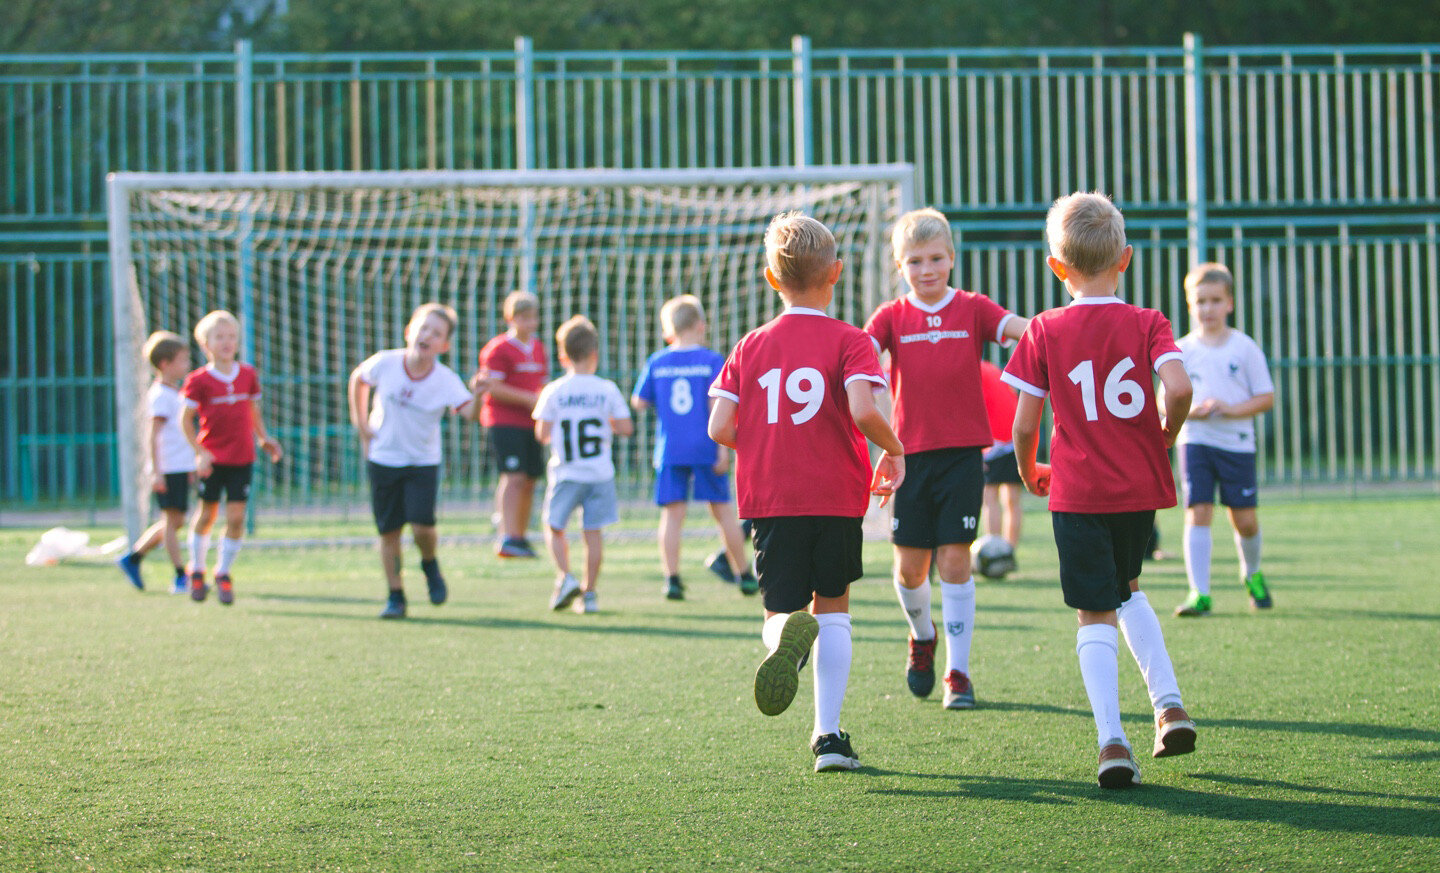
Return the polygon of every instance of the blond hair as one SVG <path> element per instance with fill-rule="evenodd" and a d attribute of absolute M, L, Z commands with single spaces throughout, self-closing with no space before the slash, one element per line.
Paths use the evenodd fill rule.
<path fill-rule="evenodd" d="M 908 212 L 901 216 L 892 231 L 891 242 L 893 256 L 897 262 L 901 261 L 907 249 L 942 238 L 953 257 L 954 253 L 953 238 L 948 220 L 940 211 L 932 207 L 927 207 Z"/>
<path fill-rule="evenodd" d="M 683 294 L 666 301 L 661 307 L 660 318 L 665 337 L 668 339 L 676 337 L 682 332 L 689 330 L 704 320 L 704 312 L 702 304 L 696 296 L 689 294 Z"/>
<path fill-rule="evenodd" d="M 169 331 L 155 331 L 148 337 L 142 348 L 142 354 L 152 367 L 158 370 L 162 365 L 172 360 L 187 349 L 187 344 L 179 335 Z"/>
<path fill-rule="evenodd" d="M 776 216 L 768 226 L 765 236 L 766 263 L 779 285 L 786 288 L 807 289 L 817 286 L 824 280 L 826 273 L 837 261 L 836 242 L 832 233 L 823 223 L 798 211 L 791 211 Z"/>
<path fill-rule="evenodd" d="M 425 302 L 415 309 L 406 326 L 406 337 L 408 342 L 411 327 L 420 324 L 432 314 L 438 315 L 447 326 L 447 340 L 452 336 L 459 319 L 453 307 L 436 302 Z"/>
<path fill-rule="evenodd" d="M 1188 295 L 1200 285 L 1205 284 L 1224 284 L 1227 294 L 1233 298 L 1234 294 L 1234 280 L 1231 271 L 1223 264 L 1216 262 L 1206 262 L 1195 266 L 1185 276 L 1183 286 Z"/>
<path fill-rule="evenodd" d="M 571 362 L 579 362 L 584 361 L 597 354 L 599 345 L 597 328 L 589 319 L 582 315 L 575 315 L 563 323 L 556 332 L 557 345 Z"/>
<path fill-rule="evenodd" d="M 206 313 L 195 326 L 193 332 L 196 342 L 204 349 L 208 349 L 208 340 L 215 328 L 224 323 L 229 323 L 239 330 L 239 321 L 231 312 L 224 310 L 216 310 Z"/>
<path fill-rule="evenodd" d="M 512 292 L 504 299 L 502 311 L 504 318 L 508 321 L 521 314 L 539 311 L 539 301 L 537 295 L 528 291 L 518 290 Z"/>
<path fill-rule="evenodd" d="M 1126 245 L 1123 216 L 1107 196 L 1098 192 L 1077 192 L 1056 199 L 1046 216 L 1046 235 L 1051 255 L 1083 276 L 1097 276 L 1115 266 L 1123 255 Z"/>

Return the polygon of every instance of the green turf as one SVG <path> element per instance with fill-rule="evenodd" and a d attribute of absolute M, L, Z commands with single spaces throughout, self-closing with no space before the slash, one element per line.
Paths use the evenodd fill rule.
<path fill-rule="evenodd" d="M 418 569 L 411 560 L 411 620 L 380 623 L 381 585 L 370 549 L 251 550 L 239 557 L 235 607 L 131 590 L 110 565 L 21 566 L 38 530 L 0 530 L 0 741 L 0 870 L 494 869 L 709 870 L 1416 870 L 1440 868 L 1440 696 L 1435 646 L 1440 639 L 1440 500 L 1287 501 L 1262 508 L 1274 612 L 1249 613 L 1226 530 L 1217 527 L 1215 614 L 1195 621 L 1168 617 L 1185 592 L 1179 560 L 1148 564 L 1143 581 L 1157 608 L 1200 739 L 1195 755 L 1142 763 L 1143 787 L 1104 793 L 1094 784 L 1095 733 L 1074 658 L 1074 616 L 1061 606 L 1046 515 L 1032 510 L 1016 577 L 980 586 L 973 668 L 980 708 L 958 713 L 910 697 L 903 680 L 904 629 L 890 586 L 886 545 L 867 545 L 867 577 L 853 589 L 855 655 L 844 720 L 865 766 L 858 773 L 810 773 L 811 682 L 805 677 L 793 708 L 775 719 L 757 714 L 750 677 L 760 657 L 758 606 L 697 569 L 703 541 L 686 540 L 690 601 L 664 602 L 651 543 L 625 541 L 610 549 L 598 617 L 546 611 L 550 573 L 545 562 L 501 563 L 480 546 L 454 544 L 441 554 L 454 599 L 439 609 L 425 603 Z M 1149 749 L 1149 710 L 1138 671 L 1122 650 L 1121 680 L 1125 725 L 1138 749 Z M 1167 547 L 1178 547 L 1179 515 L 1163 514 Z M 157 590 L 166 576 L 158 553 L 147 575 Z"/>

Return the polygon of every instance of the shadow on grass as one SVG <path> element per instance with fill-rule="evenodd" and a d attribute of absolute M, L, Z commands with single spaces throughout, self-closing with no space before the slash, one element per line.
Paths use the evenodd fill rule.
<path fill-rule="evenodd" d="M 1302 831 L 1325 831 L 1405 837 L 1435 837 L 1437 813 L 1435 809 L 1410 809 L 1394 806 L 1248 796 L 1167 785 L 1143 785 L 1124 791 L 1104 791 L 1091 782 L 988 776 L 951 776 L 900 773 L 861 767 L 862 774 L 951 781 L 953 787 L 925 790 L 876 788 L 871 793 L 898 797 L 994 800 L 1050 805 L 1104 802 L 1120 806 L 1147 808 L 1171 814 L 1237 822 L 1266 822 L 1290 825 Z M 1199 774 L 1189 778 L 1240 788 L 1381 799 L 1404 803 L 1436 805 L 1440 800 L 1433 797 L 1351 791 L 1262 780 Z"/>
<path fill-rule="evenodd" d="M 415 625 L 522 631 L 546 630 L 590 634 L 676 637 L 688 639 L 699 638 L 718 639 L 758 640 L 758 632 L 727 632 L 689 627 L 664 628 L 645 625 L 607 623 L 616 616 L 601 613 L 597 616 L 577 616 L 567 613 L 556 613 L 557 619 L 553 621 L 491 617 L 458 618 L 439 615 L 431 616 L 411 614 L 403 620 L 386 622 L 371 614 L 362 614 L 312 611 L 265 610 L 264 614 L 278 617 L 354 621 L 397 627 Z M 375 600 L 363 601 L 375 605 Z"/>
<path fill-rule="evenodd" d="M 248 595 L 248 599 L 259 601 L 274 601 L 292 603 L 338 604 L 353 605 L 369 605 L 382 601 L 376 597 L 353 597 L 286 594 L 274 594 L 259 593 Z"/>

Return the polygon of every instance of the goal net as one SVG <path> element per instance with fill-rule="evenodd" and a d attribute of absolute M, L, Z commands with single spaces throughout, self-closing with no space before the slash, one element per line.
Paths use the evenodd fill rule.
<path fill-rule="evenodd" d="M 287 452 L 281 463 L 258 460 L 251 501 L 266 522 L 368 518 L 368 487 L 346 404 L 347 375 L 360 361 L 378 350 L 403 346 L 403 328 L 414 307 L 431 300 L 453 305 L 461 319 L 445 362 L 466 379 L 477 369 L 478 350 L 504 328 L 500 302 L 514 289 L 532 290 L 541 300 L 541 336 L 553 357 L 554 329 L 572 314 L 587 314 L 602 333 L 601 372 L 628 393 L 648 354 L 664 346 L 657 318 L 661 303 L 679 293 L 697 294 L 705 306 L 713 348 L 725 352 L 741 335 L 777 314 L 781 303 L 763 282 L 763 231 L 774 214 L 798 208 L 824 222 L 835 233 L 846 270 L 831 314 L 857 324 L 896 288 L 887 248 L 889 226 L 910 205 L 913 170 L 908 164 L 800 169 L 504 172 L 482 171 L 184 174 L 112 174 L 109 219 L 119 457 L 125 526 L 137 535 L 149 510 L 144 393 L 152 378 L 139 352 L 148 332 L 165 328 L 189 339 L 194 324 L 211 309 L 229 309 L 241 322 L 241 359 L 256 366 L 261 377 L 265 423 Z M 441 500 L 488 514 L 494 475 L 487 465 L 483 430 L 452 418 L 445 423 Z M 634 439 L 618 441 L 616 464 L 621 493 L 636 496 L 651 485 L 650 435 L 643 426 Z M 204 360 L 198 347 L 191 347 L 196 367 Z"/>

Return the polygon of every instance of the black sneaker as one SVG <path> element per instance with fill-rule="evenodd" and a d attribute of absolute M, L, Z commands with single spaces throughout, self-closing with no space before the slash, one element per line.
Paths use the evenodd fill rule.
<path fill-rule="evenodd" d="M 382 619 L 403 619 L 406 617 L 407 607 L 403 594 L 392 593 L 388 598 L 386 606 L 379 616 Z"/>
<path fill-rule="evenodd" d="M 679 601 L 685 599 L 684 587 L 678 575 L 673 575 L 668 577 L 664 593 L 666 599 Z"/>
<path fill-rule="evenodd" d="M 853 770 L 860 768 L 858 756 L 854 751 L 847 733 L 842 731 L 837 734 L 825 734 L 812 741 L 811 749 L 815 756 L 814 772 Z"/>
<path fill-rule="evenodd" d="M 429 599 L 432 604 L 439 605 L 445 603 L 448 595 L 448 589 L 445 581 L 439 570 L 437 561 L 426 562 L 422 561 L 422 570 L 424 571 Z"/>
<path fill-rule="evenodd" d="M 727 553 L 723 547 L 707 559 L 705 564 L 708 570 L 714 574 L 723 582 L 727 584 L 736 584 L 737 580 L 730 566 Z"/>

